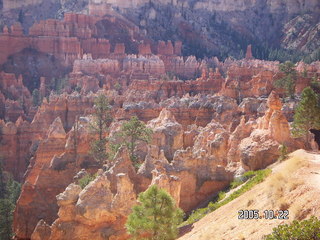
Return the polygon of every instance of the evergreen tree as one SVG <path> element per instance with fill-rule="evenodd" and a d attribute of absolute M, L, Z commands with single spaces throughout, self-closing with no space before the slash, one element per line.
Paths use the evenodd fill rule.
<path fill-rule="evenodd" d="M 182 222 L 183 216 L 183 211 L 176 206 L 171 196 L 164 190 L 160 189 L 155 185 L 154 185 L 144 192 L 139 194 L 138 200 L 140 204 L 133 207 L 133 211 L 129 216 L 126 225 L 127 230 L 131 235 L 133 239 L 158 240 L 172 240 L 176 238 L 178 233 L 178 225 Z"/>
<path fill-rule="evenodd" d="M 284 73 L 285 76 L 275 82 L 275 86 L 278 88 L 284 88 L 286 91 L 287 96 L 294 98 L 295 90 L 297 75 L 297 71 L 295 70 L 295 66 L 292 62 L 288 61 L 287 61 L 284 63 L 279 65 L 279 68 L 282 73 Z"/>
<path fill-rule="evenodd" d="M 14 206 L 12 202 L 8 199 L 4 198 L 6 199 L 0 199 L 0 239 L 3 240 L 10 240 L 12 236 L 12 232 L 13 214 Z"/>
<path fill-rule="evenodd" d="M 310 88 L 312 87 L 308 87 L 303 90 L 303 91 L 301 95 L 301 100 L 298 105 L 295 112 L 293 124 L 293 135 L 297 137 L 305 136 L 309 136 L 308 135 L 309 130 L 314 129 L 320 129 L 320 109 L 318 103 L 318 97 L 315 92 Z"/>
<path fill-rule="evenodd" d="M 38 89 L 34 89 L 32 93 L 33 105 L 35 106 L 39 106 L 40 104 L 40 94 Z"/>
<path fill-rule="evenodd" d="M 3 240 L 8 240 L 12 239 L 12 235 L 13 213 L 17 199 L 18 199 L 20 192 L 20 184 L 12 179 L 8 174 L 4 172 L 1 162 L 1 158 L 0 161 L 0 191 L 1 189 L 0 196 L 0 239 Z"/>
<path fill-rule="evenodd" d="M 122 125 L 119 133 L 118 134 L 121 138 L 124 145 L 126 145 L 129 151 L 131 159 L 136 166 L 137 167 L 138 162 L 137 157 L 134 152 L 136 146 L 138 142 L 144 142 L 149 143 L 151 140 L 152 129 L 146 127 L 146 125 L 135 116 L 130 119 L 130 120 L 126 122 Z"/>
<path fill-rule="evenodd" d="M 0 158 L 0 199 L 5 198 L 6 192 L 6 185 L 4 177 L 3 167 L 2 158 Z"/>
<path fill-rule="evenodd" d="M 95 99 L 94 106 L 95 111 L 93 115 L 93 121 L 90 125 L 91 128 L 93 133 L 98 134 L 98 140 L 93 141 L 91 144 L 91 153 L 96 160 L 101 163 L 105 160 L 106 160 L 108 156 L 106 150 L 106 145 L 107 139 L 106 141 L 105 135 L 112 121 L 111 111 L 111 107 L 105 95 L 101 94 Z"/>
<path fill-rule="evenodd" d="M 78 114 L 75 118 L 75 122 L 73 128 L 73 145 L 75 160 L 77 166 L 78 151 L 79 137 L 79 130 L 80 126 L 79 122 L 79 118 Z"/>

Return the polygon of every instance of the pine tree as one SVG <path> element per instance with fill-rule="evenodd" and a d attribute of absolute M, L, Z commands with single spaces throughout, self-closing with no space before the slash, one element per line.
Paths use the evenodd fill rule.
<path fill-rule="evenodd" d="M 105 95 L 101 94 L 95 99 L 94 106 L 95 111 L 93 115 L 93 122 L 89 124 L 91 128 L 93 133 L 98 134 L 98 140 L 94 140 L 91 144 L 90 152 L 97 162 L 102 163 L 108 158 L 108 156 L 106 150 L 106 143 L 107 141 L 105 135 L 112 121 L 111 111 L 111 107 Z"/>
<path fill-rule="evenodd" d="M 134 164 L 138 167 L 138 162 L 137 157 L 134 152 L 136 146 L 138 142 L 144 142 L 149 143 L 151 140 L 152 129 L 146 127 L 146 125 L 135 116 L 130 119 L 130 120 L 126 122 L 122 125 L 119 133 L 118 134 L 122 140 L 123 144 L 128 148 L 130 155 L 130 157 Z"/>
<path fill-rule="evenodd" d="M 312 87 L 308 87 L 303 90 L 303 91 L 301 95 L 301 100 L 298 105 L 295 112 L 293 126 L 293 135 L 297 137 L 308 136 L 309 130 L 314 129 L 320 129 L 320 108 L 318 104 L 318 97 L 316 93 L 310 88 Z"/>
<path fill-rule="evenodd" d="M 3 167 L 2 158 L 0 158 L 0 199 L 5 198 L 6 192 L 6 185 L 4 177 Z"/>
<path fill-rule="evenodd" d="M 295 70 L 295 66 L 292 62 L 288 61 L 287 61 L 284 63 L 279 65 L 279 69 L 285 76 L 275 82 L 275 86 L 278 88 L 284 88 L 286 91 L 287 96 L 294 98 L 295 90 L 297 75 L 297 71 Z"/>
<path fill-rule="evenodd" d="M 80 124 L 79 123 L 79 117 L 78 114 L 75 118 L 75 122 L 73 128 L 73 145 L 75 160 L 77 166 L 78 153 L 79 135 Z"/>
<path fill-rule="evenodd" d="M 8 199 L 0 199 L 0 239 L 6 240 L 10 240 L 12 236 L 12 230 L 11 228 L 12 224 L 13 212 L 14 206 L 12 202 Z"/>
<path fill-rule="evenodd" d="M 33 105 L 35 106 L 39 106 L 41 102 L 40 99 L 40 94 L 38 89 L 34 89 L 32 93 Z"/>
<path fill-rule="evenodd" d="M 154 185 L 144 192 L 139 194 L 138 200 L 140 204 L 133 207 L 133 211 L 129 216 L 126 225 L 127 230 L 131 235 L 133 239 L 142 240 L 142 239 L 149 240 L 172 240 L 176 238 L 178 233 L 178 226 L 182 221 L 183 215 L 183 211 L 175 205 L 174 201 L 170 195 L 164 190 L 159 188 L 155 185 Z"/>
<path fill-rule="evenodd" d="M 8 240 L 12 239 L 12 234 L 13 213 L 15 206 L 16 202 L 19 196 L 21 187 L 19 183 L 13 180 L 13 179 L 9 174 L 4 172 L 1 162 L 1 158 L 0 161 L 0 215 L 0 239 L 3 240 Z"/>

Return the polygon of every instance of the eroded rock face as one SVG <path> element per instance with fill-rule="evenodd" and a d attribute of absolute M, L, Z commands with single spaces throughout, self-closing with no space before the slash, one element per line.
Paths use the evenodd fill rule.
<path fill-rule="evenodd" d="M 152 172 L 153 176 L 152 180 L 151 185 L 156 185 L 161 188 L 165 190 L 172 196 L 175 201 L 176 205 L 179 206 L 180 204 L 181 183 L 181 180 L 176 176 L 172 175 L 168 175 L 168 173 L 164 167 L 159 164 L 158 164 L 154 170 Z"/>
<path fill-rule="evenodd" d="M 49 240 L 49 238 L 51 234 L 51 228 L 44 220 L 40 220 L 37 225 L 32 235 L 31 234 L 31 239 L 34 240 Z"/>
<path fill-rule="evenodd" d="M 107 238 L 118 239 L 127 239 L 127 235 L 123 226 L 126 217 L 130 211 L 132 206 L 136 203 L 136 195 L 133 189 L 133 185 L 127 175 L 122 173 L 117 175 L 117 191 L 115 195 L 110 191 L 110 183 L 107 176 L 103 174 L 100 175 L 82 190 L 78 185 L 73 184 L 69 185 L 65 192 L 57 196 L 58 203 L 60 207 L 59 214 L 59 218 L 53 223 L 50 240 L 59 239 L 103 239 Z"/>
<path fill-rule="evenodd" d="M 98 94 L 105 94 L 114 108 L 112 112 L 115 120 L 110 128 L 109 137 L 121 126 L 122 121 L 136 115 L 154 130 L 153 138 L 150 144 L 141 147 L 143 164 L 136 173 L 126 149 L 121 147 L 114 160 L 105 165 L 106 172 L 100 172 L 98 177 L 84 189 L 80 189 L 74 182 L 74 176 L 80 169 L 85 168 L 87 172 L 93 173 L 97 171 L 97 166 L 89 153 L 90 143 L 94 137 L 89 130 L 90 115 L 96 94 L 83 92 L 50 96 L 49 102 L 45 99 L 31 123 L 19 118 L 15 124 L 1 122 L 4 144 L 0 149 L 10 149 L 8 156 L 13 163 L 8 165 L 11 171 L 15 171 L 15 149 L 20 148 L 22 156 L 30 147 L 34 148 L 30 164 L 15 213 L 14 227 L 18 238 L 29 238 L 36 228 L 33 238 L 47 238 L 50 229 L 50 239 L 101 239 L 112 236 L 121 239 L 127 238 L 124 227 L 125 220 L 139 193 L 146 190 L 150 184 L 156 184 L 167 190 L 174 198 L 181 208 L 188 212 L 226 187 L 237 173 L 246 170 L 263 168 L 278 159 L 278 145 L 285 144 L 292 150 L 299 144 L 290 137 L 290 128 L 285 116 L 292 116 L 295 103 L 290 101 L 284 108 L 276 93 L 272 91 L 273 74 L 278 71 L 274 64 L 256 60 L 243 60 L 238 62 L 230 61 L 223 63 L 215 62 L 222 72 L 228 72 L 227 79 L 223 78 L 219 71 L 207 70 L 207 62 L 201 61 L 202 75 L 195 81 L 184 81 L 137 80 L 130 82 L 124 78 L 118 91 L 112 84 L 118 78 L 101 78 L 104 90 L 98 89 Z M 89 71 L 93 71 L 96 63 L 98 67 L 101 62 L 91 59 L 82 59 L 94 63 Z M 317 74 L 318 65 L 311 65 L 309 70 Z M 81 79 L 90 76 L 95 81 L 95 77 L 81 71 Z M 119 45 L 119 59 L 125 58 Z M 241 82 L 238 88 L 227 83 Z M 87 90 L 97 85 L 88 83 Z M 151 55 L 147 54 L 142 57 L 147 59 Z M 37 224 L 42 218 L 45 222 Z M 270 92 L 269 98 L 264 97 Z M 171 56 L 171 51 L 165 56 Z"/>
<path fill-rule="evenodd" d="M 168 110 L 164 108 L 161 112 L 158 118 L 153 120 L 149 121 L 147 126 L 153 130 L 152 144 L 158 146 L 160 150 L 164 150 L 165 155 L 168 160 L 172 160 L 174 152 L 179 149 L 183 148 L 183 129 L 181 125 L 175 119 L 174 115 Z"/>
<path fill-rule="evenodd" d="M 89 14 L 65 13 L 63 20 L 51 19 L 40 21 L 30 27 L 28 35 L 22 32 L 29 23 L 5 26 L 0 36 L 0 64 L 10 70 L 10 56 L 15 60 L 26 52 L 37 59 L 37 68 L 45 55 L 55 67 L 43 66 L 48 78 L 40 78 L 39 89 L 41 98 L 48 97 L 50 89 L 51 70 L 66 73 L 70 68 L 69 80 L 61 95 L 51 95 L 48 102 L 45 98 L 39 108 L 33 106 L 30 85 L 33 81 L 14 74 L 0 72 L 0 119 L 1 140 L 0 151 L 4 155 L 5 169 L 12 173 L 16 179 L 22 180 L 26 169 L 25 180 L 15 213 L 14 227 L 18 238 L 47 239 L 82 239 L 127 238 L 123 225 L 138 193 L 147 189 L 150 184 L 157 184 L 168 191 L 185 211 L 189 211 L 228 185 L 237 169 L 261 169 L 277 159 L 279 144 L 285 144 L 292 150 L 298 143 L 291 138 L 287 119 L 291 120 L 296 102 L 290 102 L 283 106 L 274 91 L 273 81 L 280 78 L 278 63 L 253 59 L 251 47 L 247 49 L 246 58 L 239 61 L 228 59 L 222 63 L 216 58 L 201 60 L 194 56 L 181 56 L 182 41 L 153 42 L 145 36 L 144 31 L 160 40 L 162 32 L 152 26 L 157 18 L 164 22 L 179 23 L 177 36 L 194 49 L 195 39 L 200 39 L 205 47 L 214 52 L 222 41 L 211 41 L 210 34 L 216 36 L 213 26 L 198 34 L 193 28 L 202 29 L 204 21 L 217 23 L 210 12 L 220 12 L 220 17 L 237 29 L 244 29 L 251 14 L 258 16 L 262 8 L 282 19 L 305 10 L 319 11 L 318 1 L 287 1 L 270 0 L 265 3 L 253 1 L 200 1 L 186 6 L 186 1 L 173 1 L 163 0 L 150 5 L 148 0 L 130 1 L 89 1 Z M 73 182 L 75 173 L 84 167 L 91 173 L 97 171 L 96 167 L 87 167 L 96 164 L 89 153 L 90 143 L 94 137 L 90 132 L 86 115 L 91 114 L 95 93 L 102 89 L 112 105 L 115 125 L 119 126 L 121 121 L 136 115 L 154 129 L 153 139 L 150 145 L 144 147 L 142 157 L 144 162 L 137 173 L 133 167 L 127 151 L 123 147 L 113 161 L 107 165 L 108 171 L 100 175 L 83 190 Z M 311 51 L 320 45 L 315 41 L 318 24 L 310 15 L 295 16 L 285 27 L 286 36 L 282 40 L 282 45 L 289 48 Z M 66 5 L 68 1 L 48 1 L 38 0 L 16 1 L 0 0 L 0 10 L 6 14 L 29 13 L 31 8 Z M 312 78 L 320 76 L 320 63 L 307 64 L 299 63 L 297 67 L 299 77 L 296 89 L 299 94 Z M 186 17 L 192 19 L 205 18 L 192 24 L 180 13 L 180 9 L 188 9 Z M 251 29 L 249 35 L 265 36 L 258 28 Z M 233 22 L 241 10 L 245 12 L 242 22 Z M 76 1 L 75 7 L 85 6 L 88 1 Z M 275 28 L 268 28 L 272 34 L 280 30 L 276 24 Z M 132 22 L 120 15 L 132 14 Z M 254 17 L 254 22 L 264 22 L 258 17 Z M 120 7 L 116 13 L 111 6 Z M 303 33 L 296 40 L 295 33 Z M 223 38 L 229 46 L 233 42 Z M 186 44 L 182 50 L 189 52 Z M 163 17 L 167 12 L 172 18 Z M 172 9 L 164 9 L 169 3 Z M 73 124 L 79 120 L 78 128 Z M 52 14 L 58 9 L 52 7 Z M 20 67 L 26 63 L 19 61 Z"/>
<path fill-rule="evenodd" d="M 48 131 L 48 136 L 46 140 L 40 142 L 39 146 L 33 161 L 31 163 L 29 171 L 28 169 L 26 180 L 22 187 L 22 190 L 15 209 L 14 228 L 18 238 L 30 238 L 31 235 L 39 220 L 44 219 L 46 223 L 51 224 L 57 217 L 57 213 L 58 207 L 55 198 L 55 196 L 64 190 L 73 177 L 75 169 L 70 168 L 57 170 L 50 168 L 50 163 L 53 157 L 63 154 L 66 141 L 66 134 L 64 131 L 61 120 L 57 118 L 50 127 Z"/>
<path fill-rule="evenodd" d="M 263 117 L 258 120 L 257 128 L 252 131 L 249 137 L 242 140 L 239 147 L 241 161 L 244 168 L 254 170 L 264 168 L 270 164 L 276 161 L 280 155 L 279 146 L 283 144 L 293 150 L 298 144 L 290 135 L 290 130 L 288 122 L 281 110 L 282 104 L 278 96 L 275 92 L 272 92 L 269 97 L 267 103 L 268 109 Z"/>

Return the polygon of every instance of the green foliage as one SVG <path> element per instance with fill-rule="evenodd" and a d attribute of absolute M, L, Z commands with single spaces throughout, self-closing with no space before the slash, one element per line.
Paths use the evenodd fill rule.
<path fill-rule="evenodd" d="M 222 191 L 218 193 L 217 201 L 219 201 L 223 200 L 226 196 L 226 192 Z"/>
<path fill-rule="evenodd" d="M 320 91 L 320 82 L 316 80 L 318 79 L 317 78 L 315 75 L 312 79 L 311 84 L 310 82 L 310 86 L 315 92 L 319 93 Z"/>
<path fill-rule="evenodd" d="M 9 174 L 5 174 L 3 170 L 1 160 L 0 162 L 0 239 L 7 240 L 12 239 L 13 234 L 12 231 L 13 217 L 13 213 L 15 206 L 17 200 L 20 194 L 20 189 L 21 187 L 19 183 L 13 180 L 11 176 Z"/>
<path fill-rule="evenodd" d="M 81 188 L 84 189 L 89 183 L 95 179 L 97 175 L 95 174 L 92 175 L 88 174 L 86 175 L 80 179 L 78 181 L 78 186 L 79 184 Z"/>
<path fill-rule="evenodd" d="M 5 178 L 3 170 L 2 159 L 0 159 L 0 199 L 5 198 L 7 188 L 6 190 L 6 187 Z"/>
<path fill-rule="evenodd" d="M 78 85 L 73 89 L 77 92 L 80 93 L 82 88 L 80 85 Z"/>
<path fill-rule="evenodd" d="M 286 91 L 287 96 L 294 98 L 295 90 L 297 75 L 297 71 L 295 70 L 295 66 L 292 62 L 288 61 L 287 61 L 284 63 L 279 65 L 279 68 L 282 73 L 284 73 L 285 76 L 275 82 L 275 86 L 278 88 L 284 88 Z"/>
<path fill-rule="evenodd" d="M 308 64 L 309 64 L 315 61 L 319 61 L 320 59 L 320 47 L 316 49 L 315 49 L 312 53 L 303 57 L 303 61 Z"/>
<path fill-rule="evenodd" d="M 230 188 L 233 189 L 241 185 L 249 179 L 255 176 L 256 173 L 253 171 L 248 171 L 246 172 L 240 177 L 233 180 L 230 184 Z"/>
<path fill-rule="evenodd" d="M 24 14 L 22 10 L 22 9 L 19 11 L 18 20 L 22 25 L 24 21 Z"/>
<path fill-rule="evenodd" d="M 73 145 L 75 160 L 77 166 L 78 154 L 79 134 L 80 125 L 79 121 L 79 117 L 78 114 L 75 118 L 75 122 L 73 128 Z"/>
<path fill-rule="evenodd" d="M 265 54 L 264 59 L 266 59 L 272 61 L 279 61 L 283 63 L 287 61 L 293 62 L 295 63 L 301 61 L 305 55 L 304 53 L 297 51 L 290 50 L 286 49 L 279 48 L 275 49 L 271 48 L 271 49 L 266 48 L 265 50 Z"/>
<path fill-rule="evenodd" d="M 288 224 L 280 225 L 277 227 L 273 229 L 273 232 L 265 237 L 266 240 L 319 240 L 320 238 L 320 223 L 319 219 L 314 216 L 311 217 L 311 218 L 307 220 L 300 221 L 294 220 L 289 226 Z"/>
<path fill-rule="evenodd" d="M 171 72 L 166 72 L 166 74 L 161 76 L 161 80 L 166 81 L 171 81 L 179 79 L 175 73 Z"/>
<path fill-rule="evenodd" d="M 91 129 L 94 134 L 98 134 L 99 138 L 91 143 L 91 146 L 90 151 L 95 160 L 101 163 L 106 160 L 108 156 L 106 150 L 106 145 L 107 139 L 106 141 L 105 135 L 112 121 L 111 111 L 111 107 L 105 95 L 101 94 L 95 99 L 94 106 L 95 111 L 93 115 L 93 120 L 90 124 Z"/>
<path fill-rule="evenodd" d="M 101 94 L 95 99 L 94 103 L 94 107 L 93 122 L 89 124 L 93 132 L 98 134 L 99 136 L 99 140 L 101 140 L 104 138 L 104 134 L 107 132 L 108 128 L 112 121 L 111 111 L 111 107 L 108 100 L 106 96 L 102 94 Z"/>
<path fill-rule="evenodd" d="M 126 226 L 128 233 L 132 235 L 132 239 L 141 240 L 171 240 L 176 239 L 178 232 L 178 225 L 182 222 L 183 216 L 182 210 L 176 207 L 175 203 L 171 196 L 164 190 L 159 188 L 155 185 L 154 185 L 144 192 L 139 194 L 138 200 L 140 204 L 133 207 L 133 211 L 129 216 L 127 221 Z"/>
<path fill-rule="evenodd" d="M 279 160 L 282 161 L 286 160 L 288 156 L 288 149 L 286 145 L 285 144 L 281 144 L 278 149 L 279 149 L 280 155 Z"/>
<path fill-rule="evenodd" d="M 69 80 L 67 76 L 59 78 L 52 78 L 51 81 L 51 88 L 59 94 L 60 94 L 66 85 Z"/>
<path fill-rule="evenodd" d="M 58 172 L 66 170 L 66 168 L 69 162 L 67 161 L 62 161 L 58 163 L 59 164 L 54 165 L 53 169 L 56 171 L 60 171 Z"/>
<path fill-rule="evenodd" d="M 312 87 L 308 87 L 303 90 L 303 91 L 301 95 L 301 100 L 298 105 L 295 112 L 293 124 L 293 128 L 292 132 L 295 137 L 298 137 L 307 136 L 310 129 L 320 129 L 320 108 L 318 104 L 318 97 L 316 93 L 310 88 Z"/>
<path fill-rule="evenodd" d="M 0 199 L 0 217 L 1 215 L 0 222 L 0 239 L 6 240 L 10 240 L 13 235 L 12 234 L 12 230 L 11 228 L 13 220 L 13 216 L 14 204 L 8 199 Z"/>
<path fill-rule="evenodd" d="M 34 89 L 32 93 L 33 105 L 35 106 L 39 106 L 41 103 L 40 94 L 38 89 Z"/>
<path fill-rule="evenodd" d="M 90 153 L 94 158 L 97 162 L 102 163 L 108 158 L 108 154 L 106 151 L 106 146 L 107 140 L 105 139 L 101 139 L 103 140 L 95 140 L 90 143 Z"/>
<path fill-rule="evenodd" d="M 114 88 L 118 91 L 120 91 L 122 88 L 122 86 L 118 83 L 117 82 L 114 86 Z"/>
<path fill-rule="evenodd" d="M 123 145 L 124 145 L 128 148 L 130 155 L 130 157 L 135 166 L 138 167 L 139 164 L 138 159 L 134 152 L 136 146 L 138 142 L 144 142 L 148 143 L 151 141 L 152 133 L 152 129 L 146 127 L 146 125 L 135 116 L 130 119 L 130 120 L 125 122 L 121 127 L 120 131 L 118 132 L 118 136 L 122 141 Z"/>
<path fill-rule="evenodd" d="M 243 175 L 244 179 L 249 178 L 251 179 L 245 183 L 247 184 L 244 185 L 239 189 L 235 191 L 227 197 L 225 199 L 225 194 L 220 194 L 219 192 L 219 197 L 214 201 L 209 203 L 207 207 L 203 208 L 200 208 L 193 212 L 189 217 L 181 226 L 183 226 L 191 224 L 199 220 L 209 213 L 232 201 L 251 189 L 256 185 L 262 182 L 265 178 L 271 174 L 271 170 L 269 169 L 263 169 L 265 170 L 251 171 L 248 172 Z"/>
<path fill-rule="evenodd" d="M 114 159 L 115 156 L 121 147 L 122 145 L 122 143 L 115 143 L 117 142 L 113 139 L 109 139 L 109 155 L 110 159 Z"/>
<path fill-rule="evenodd" d="M 308 73 L 306 68 L 304 68 L 304 70 L 302 74 L 302 75 L 304 78 L 308 77 Z"/>

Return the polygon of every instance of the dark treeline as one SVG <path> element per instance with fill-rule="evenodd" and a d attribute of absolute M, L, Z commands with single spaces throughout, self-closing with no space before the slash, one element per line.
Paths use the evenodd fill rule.
<path fill-rule="evenodd" d="M 13 235 L 12 227 L 13 219 L 13 213 L 15 206 L 17 200 L 20 194 L 21 187 L 19 183 L 13 180 L 12 176 L 8 173 L 3 171 L 3 164 L 0 158 L 0 240 L 8 240 L 12 239 Z"/>

